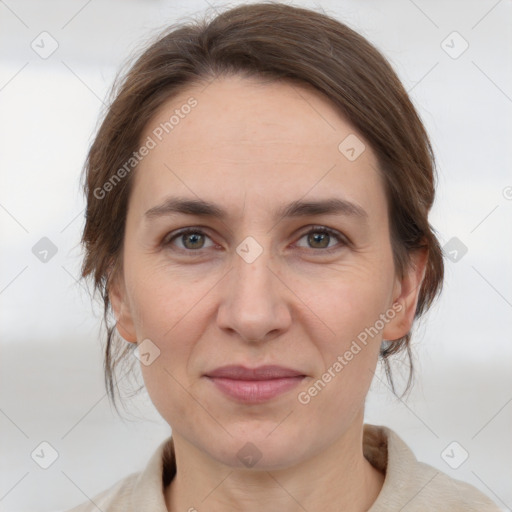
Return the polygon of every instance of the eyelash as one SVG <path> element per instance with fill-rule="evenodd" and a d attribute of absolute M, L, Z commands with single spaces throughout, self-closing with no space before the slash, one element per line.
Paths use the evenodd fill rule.
<path fill-rule="evenodd" d="M 321 252 L 324 254 L 330 254 L 341 249 L 342 247 L 351 244 L 345 236 L 333 229 L 323 226 L 312 226 L 308 231 L 304 232 L 300 235 L 299 240 L 312 233 L 320 233 L 327 234 L 332 237 L 335 237 L 341 245 L 337 245 L 333 247 L 324 249 L 318 248 L 310 248 L 310 250 L 317 252 Z M 171 246 L 174 240 L 185 235 L 194 234 L 203 235 L 210 238 L 201 228 L 195 228 L 189 227 L 170 234 L 163 239 L 162 246 L 166 247 Z M 182 248 L 176 248 L 180 251 L 192 254 L 201 254 L 205 249 L 196 249 L 198 250 Z"/>

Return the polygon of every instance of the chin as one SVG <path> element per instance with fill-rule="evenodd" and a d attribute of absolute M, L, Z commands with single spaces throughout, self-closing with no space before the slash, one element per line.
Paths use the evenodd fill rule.
<path fill-rule="evenodd" d="M 312 446 L 304 436 L 300 436 L 300 445 L 296 438 L 296 433 L 292 433 L 283 428 L 281 432 L 273 431 L 277 426 L 274 422 L 272 428 L 266 430 L 245 428 L 243 433 L 233 434 L 233 437 L 224 437 L 224 444 L 219 439 L 218 450 L 212 453 L 211 446 L 205 448 L 211 457 L 232 468 L 259 471 L 267 471 L 285 469 L 297 464 L 305 455 L 300 449 L 306 446 Z"/>

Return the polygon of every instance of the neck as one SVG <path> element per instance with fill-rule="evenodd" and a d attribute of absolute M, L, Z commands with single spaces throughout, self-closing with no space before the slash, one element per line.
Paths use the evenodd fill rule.
<path fill-rule="evenodd" d="M 358 512 L 369 509 L 378 496 L 385 477 L 364 458 L 362 446 L 363 427 L 361 417 L 343 436 L 321 453 L 292 467 L 272 471 L 232 468 L 220 463 L 198 449 L 181 436 L 173 432 L 177 471 L 174 478 L 166 491 L 166 504 L 169 511 L 206 509 L 211 512 L 224 512 L 228 510 L 260 511 L 264 509 L 297 512 L 307 510 Z"/>

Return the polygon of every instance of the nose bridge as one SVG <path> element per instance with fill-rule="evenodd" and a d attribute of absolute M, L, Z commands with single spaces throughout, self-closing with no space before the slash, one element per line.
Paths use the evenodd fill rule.
<path fill-rule="evenodd" d="M 235 331 L 245 340 L 256 341 L 265 339 L 270 333 L 279 331 L 287 327 L 290 317 L 279 281 L 269 268 L 271 263 L 270 238 L 261 236 L 259 242 L 253 237 L 247 237 L 237 246 L 236 251 L 233 255 L 233 266 L 223 296 L 218 318 L 220 327 Z"/>
<path fill-rule="evenodd" d="M 238 298 L 245 299 L 252 297 L 258 298 L 259 293 L 265 295 L 270 299 L 272 294 L 270 293 L 272 274 L 269 269 L 270 257 L 270 251 L 268 244 L 264 247 L 257 242 L 253 237 L 248 237 L 237 247 L 233 262 L 234 270 L 234 280 L 235 292 L 242 296 Z M 267 300 L 267 304 L 271 301 Z"/>

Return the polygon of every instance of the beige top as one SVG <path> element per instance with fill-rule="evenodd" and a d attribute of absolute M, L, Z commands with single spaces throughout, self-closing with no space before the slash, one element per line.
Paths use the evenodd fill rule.
<path fill-rule="evenodd" d="M 500 510 L 490 499 L 471 485 L 452 478 L 429 465 L 419 462 L 405 443 L 390 428 L 365 424 L 364 428 L 363 445 L 364 455 L 373 466 L 385 473 L 385 481 L 377 499 L 368 512 L 422 512 L 433 510 L 437 512 L 499 512 Z M 103 512 L 168 512 L 165 504 L 164 489 L 176 474 L 173 439 L 169 437 L 158 448 L 143 471 L 130 475 L 88 502 L 74 508 L 70 512 L 95 512 L 99 509 Z"/>

